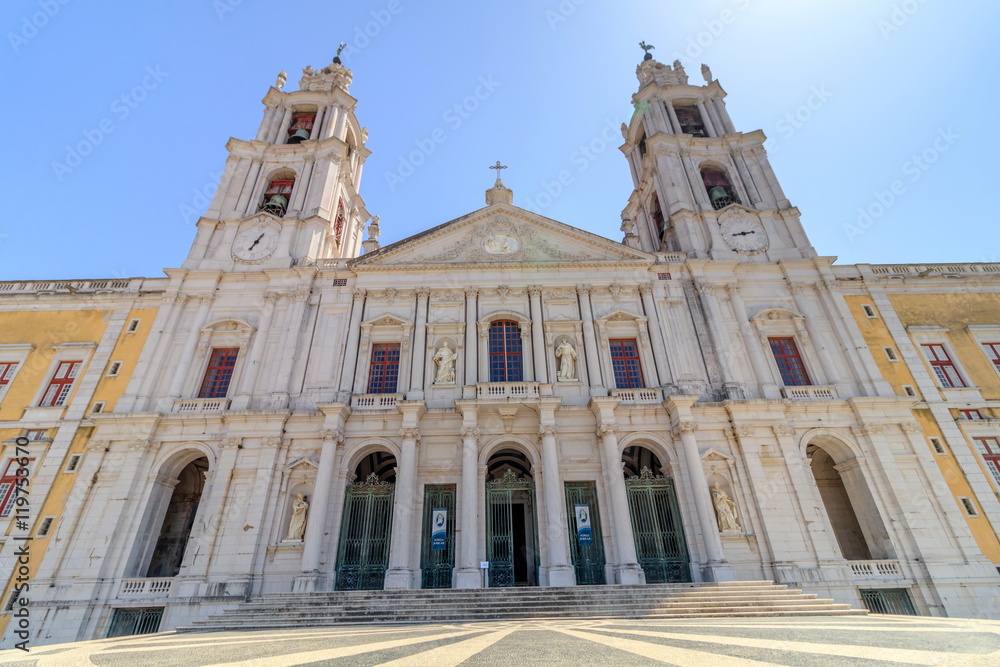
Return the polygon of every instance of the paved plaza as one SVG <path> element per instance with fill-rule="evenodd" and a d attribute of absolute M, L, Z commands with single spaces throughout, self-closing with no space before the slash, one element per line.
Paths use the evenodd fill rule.
<path fill-rule="evenodd" d="M 1000 665 L 1000 622 L 918 617 L 870 616 L 866 617 L 687 620 L 550 620 L 459 624 L 282 629 L 249 632 L 167 633 L 39 647 L 28 654 L 18 651 L 0 651 L 0 664 L 18 667 L 144 667 L 175 667 L 225 665 L 229 667 L 328 666 L 514 666 L 539 664 L 621 666 L 660 665 L 728 667 L 759 667 L 765 665 L 869 666 L 942 665 L 961 667 Z"/>

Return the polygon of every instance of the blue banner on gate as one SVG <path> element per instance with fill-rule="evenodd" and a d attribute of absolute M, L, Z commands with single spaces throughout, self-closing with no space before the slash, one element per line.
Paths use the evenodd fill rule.
<path fill-rule="evenodd" d="M 585 504 L 575 504 L 575 511 L 577 530 L 577 541 L 580 546 L 590 546 L 593 540 L 592 535 L 590 512 L 589 505 Z"/>
<path fill-rule="evenodd" d="M 431 550 L 446 550 L 447 546 L 447 508 L 433 508 L 432 514 Z"/>

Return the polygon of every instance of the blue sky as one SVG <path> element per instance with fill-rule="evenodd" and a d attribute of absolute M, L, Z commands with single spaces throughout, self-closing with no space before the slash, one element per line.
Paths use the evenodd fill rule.
<path fill-rule="evenodd" d="M 774 169 L 818 252 L 851 263 L 1000 261 L 993 195 L 997 190 L 996 85 L 1000 68 L 995 30 L 1000 14 L 997 3 L 906 0 L 643 2 L 612 3 L 593 0 L 422 3 L 411 0 L 264 3 L 260 0 L 180 0 L 170 3 L 85 3 L 79 0 L 7 1 L 0 50 L 0 79 L 9 97 L 3 115 L 9 127 L 1 166 L 7 206 L 0 220 L 0 280 L 153 276 L 183 261 L 194 234 L 195 213 L 202 213 L 225 160 L 228 137 L 253 138 L 262 115 L 261 99 L 282 68 L 294 90 L 303 67 L 327 65 L 340 41 L 350 43 L 344 62 L 354 73 L 353 93 L 371 151 L 361 188 L 369 210 L 381 216 L 384 244 L 480 208 L 497 159 L 510 166 L 502 175 L 519 205 L 604 236 L 620 240 L 620 214 L 632 187 L 616 127 L 630 115 L 641 39 L 653 44 L 658 61 L 681 59 L 694 82 L 704 61 L 728 93 L 727 106 L 738 130 L 765 130 Z M 573 180 L 552 198 L 553 182 L 567 169 Z M 429 150 L 427 141 L 439 127 L 446 139 Z M 420 162 L 411 173 L 400 164 Z"/>

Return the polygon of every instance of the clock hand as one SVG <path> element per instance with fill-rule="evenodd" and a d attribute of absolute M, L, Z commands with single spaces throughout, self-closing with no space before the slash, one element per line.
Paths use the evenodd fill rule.
<path fill-rule="evenodd" d="M 258 245 L 265 235 L 263 232 L 253 243 L 249 246 L 248 251 L 253 249 L 254 247 Z"/>
<path fill-rule="evenodd" d="M 730 236 L 745 236 L 751 234 L 755 234 L 755 231 L 751 230 L 752 231 L 745 231 L 737 233 L 734 233 Z"/>

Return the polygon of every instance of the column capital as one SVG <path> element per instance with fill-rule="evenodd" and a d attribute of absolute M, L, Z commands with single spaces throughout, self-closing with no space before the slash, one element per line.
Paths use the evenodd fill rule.
<path fill-rule="evenodd" d="M 415 291 L 417 297 L 427 299 L 430 294 L 430 288 L 424 287 L 418 287 Z"/>
<path fill-rule="evenodd" d="M 640 283 L 638 287 L 639 291 L 642 296 L 647 296 L 652 295 L 654 289 L 652 283 Z"/>
<path fill-rule="evenodd" d="M 592 286 L 588 284 L 580 284 L 582 285 L 577 285 L 576 289 L 580 295 L 585 295 L 589 297 L 592 291 Z"/>
<path fill-rule="evenodd" d="M 725 289 L 731 296 L 735 297 L 740 295 L 740 286 L 738 283 L 732 282 L 725 285 Z"/>
<path fill-rule="evenodd" d="M 851 431 L 855 436 L 868 435 L 876 435 L 884 433 L 884 427 L 882 424 L 874 423 L 863 423 L 851 427 Z"/>
<path fill-rule="evenodd" d="M 309 298 L 310 294 L 309 290 L 302 289 L 298 289 L 291 292 L 289 296 L 293 302 L 301 302 L 305 301 Z"/>
<path fill-rule="evenodd" d="M 539 438 L 551 437 L 555 437 L 558 430 L 556 426 L 552 424 L 543 424 L 539 426 L 538 432 Z"/>
<path fill-rule="evenodd" d="M 479 289 L 474 287 L 467 287 L 464 291 L 467 298 L 469 299 L 473 299 L 477 297 L 479 293 Z"/>
<path fill-rule="evenodd" d="M 807 284 L 803 283 L 792 283 L 788 286 L 793 295 L 800 295 L 804 294 L 811 289 L 812 285 Z"/>
<path fill-rule="evenodd" d="M 366 290 L 359 288 L 353 291 L 353 300 L 363 300 L 366 296 Z"/>
<path fill-rule="evenodd" d="M 679 421 L 672 428 L 672 432 L 675 437 L 680 437 L 685 434 L 692 434 L 697 431 L 698 427 L 697 423 L 692 421 Z"/>
<path fill-rule="evenodd" d="M 790 437 L 795 435 L 795 429 L 789 425 L 783 424 L 772 426 L 772 430 L 775 436 L 781 436 Z"/>
<path fill-rule="evenodd" d="M 91 440 L 86 447 L 87 451 L 94 452 L 106 452 L 108 449 L 110 444 L 108 440 Z"/>
<path fill-rule="evenodd" d="M 461 431 L 462 439 L 473 439 L 477 441 L 480 435 L 480 429 L 476 427 L 464 427 Z"/>
<path fill-rule="evenodd" d="M 338 444 L 342 444 L 345 440 L 345 436 L 343 430 L 340 428 L 335 428 L 331 429 L 324 429 L 319 432 L 324 441 L 334 441 Z"/>
<path fill-rule="evenodd" d="M 900 427 L 904 433 L 913 433 L 918 434 L 923 433 L 923 427 L 919 423 L 914 421 L 915 422 L 905 422 L 900 424 Z"/>
<path fill-rule="evenodd" d="M 538 285 L 528 285 L 527 288 L 529 295 L 533 297 L 540 296 L 542 291 L 542 286 Z"/>
<path fill-rule="evenodd" d="M 611 435 L 616 435 L 619 430 L 619 426 L 616 424 L 600 424 L 596 429 L 596 433 L 598 437 L 605 437 Z"/>
<path fill-rule="evenodd" d="M 242 445 L 243 437 L 229 437 L 223 439 L 220 443 L 220 447 L 223 449 L 229 449 L 233 448 L 238 449 L 242 449 Z"/>
<path fill-rule="evenodd" d="M 261 439 L 261 443 L 262 447 L 271 448 L 278 448 L 283 444 L 281 436 L 269 436 Z"/>
<path fill-rule="evenodd" d="M 270 291 L 265 293 L 264 298 L 265 303 L 273 305 L 283 296 L 280 292 Z"/>
<path fill-rule="evenodd" d="M 135 439 L 129 442 L 128 448 L 133 451 L 146 452 L 152 450 L 153 441 L 149 438 L 145 438 L 143 439 Z"/>
<path fill-rule="evenodd" d="M 399 431 L 399 435 L 404 439 L 410 439 L 419 442 L 421 437 L 420 433 L 418 428 L 401 428 Z"/>

